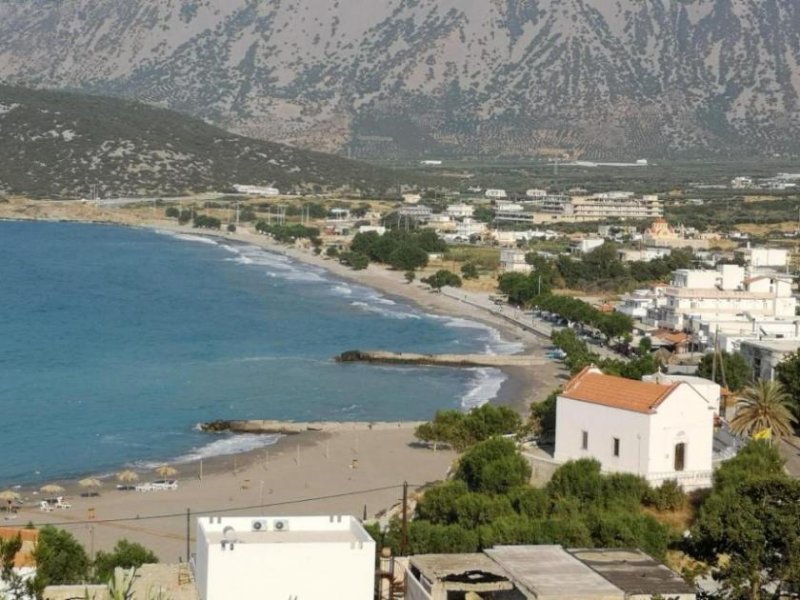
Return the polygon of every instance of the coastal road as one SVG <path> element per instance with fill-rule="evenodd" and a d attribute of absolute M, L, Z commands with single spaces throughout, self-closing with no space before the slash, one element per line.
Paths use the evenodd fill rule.
<path fill-rule="evenodd" d="M 548 340 L 552 338 L 553 326 L 540 319 L 535 318 L 516 307 L 505 304 L 495 304 L 489 297 L 487 293 L 469 291 L 457 288 L 442 288 L 442 294 L 459 301 L 489 312 L 513 324 Z M 620 359 L 624 357 L 610 349 L 605 347 L 592 345 L 590 350 L 604 358 Z"/>

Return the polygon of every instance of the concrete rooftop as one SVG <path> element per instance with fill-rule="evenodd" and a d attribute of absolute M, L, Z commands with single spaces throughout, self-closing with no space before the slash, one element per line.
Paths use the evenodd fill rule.
<path fill-rule="evenodd" d="M 509 573 L 518 584 L 523 586 L 539 600 L 624 600 L 625 593 L 560 547 L 555 545 L 497 546 L 484 552 Z"/>

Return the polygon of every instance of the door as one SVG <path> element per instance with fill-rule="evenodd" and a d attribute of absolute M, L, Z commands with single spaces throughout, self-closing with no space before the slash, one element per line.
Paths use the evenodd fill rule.
<path fill-rule="evenodd" d="M 683 471 L 685 467 L 685 462 L 686 444 L 682 442 L 675 445 L 675 449 L 674 468 L 675 471 Z"/>

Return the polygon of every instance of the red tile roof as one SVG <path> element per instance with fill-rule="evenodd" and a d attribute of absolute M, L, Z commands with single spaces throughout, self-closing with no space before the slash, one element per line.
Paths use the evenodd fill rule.
<path fill-rule="evenodd" d="M 675 382 L 668 385 L 633 380 L 604 374 L 595 367 L 590 366 L 585 368 L 568 383 L 560 395 L 570 399 L 608 406 L 614 408 L 648 414 L 660 405 L 681 383 Z"/>

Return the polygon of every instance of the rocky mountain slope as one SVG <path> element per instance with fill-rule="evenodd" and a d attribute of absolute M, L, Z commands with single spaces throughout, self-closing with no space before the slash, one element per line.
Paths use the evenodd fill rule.
<path fill-rule="evenodd" d="M 102 196 L 161 195 L 186 192 L 219 191 L 237 184 L 275 185 L 282 191 L 321 191 L 327 189 L 343 189 L 379 192 L 397 184 L 397 174 L 352 160 L 235 135 L 186 115 L 136 102 L 81 94 L 35 90 L 0 85 L 0 191 L 16 194 L 52 197 L 79 197 L 88 195 L 93 186 Z"/>
<path fill-rule="evenodd" d="M 588 158 L 795 153 L 800 145 L 800 2 L 794 0 L 234 0 L 59 0 L 0 3 L 0 78 L 39 86 L 76 87 L 155 102 L 200 116 L 242 133 L 317 148 L 370 156 L 454 154 L 516 155 L 569 152 Z"/>

